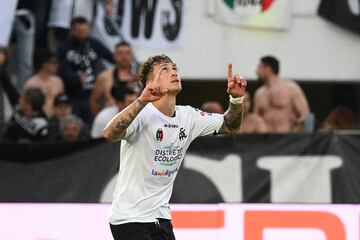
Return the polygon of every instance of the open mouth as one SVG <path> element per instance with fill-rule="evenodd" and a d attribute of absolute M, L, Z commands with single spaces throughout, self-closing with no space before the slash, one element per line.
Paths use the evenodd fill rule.
<path fill-rule="evenodd" d="M 179 83 L 181 81 L 179 79 L 175 79 L 170 82 L 172 83 Z"/>

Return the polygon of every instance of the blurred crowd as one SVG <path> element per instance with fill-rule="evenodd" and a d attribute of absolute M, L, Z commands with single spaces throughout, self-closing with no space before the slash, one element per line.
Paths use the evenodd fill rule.
<path fill-rule="evenodd" d="M 136 72 L 138 65 L 135 60 L 131 45 L 127 42 L 121 41 L 110 51 L 98 40 L 90 36 L 91 28 L 90 20 L 94 1 L 83 2 L 91 5 L 81 10 L 87 12 L 87 17 L 76 16 L 67 16 L 73 19 L 67 24 L 59 24 L 56 16 L 58 10 L 64 8 L 63 3 L 68 1 L 52 1 L 50 22 L 51 44 L 46 44 L 37 43 L 37 48 L 34 54 L 34 61 L 33 74 L 22 83 L 20 87 L 12 82 L 8 72 L 8 62 L 9 56 L 8 49 L 0 46 L 0 89 L 8 98 L 14 109 L 11 119 L 6 123 L 2 123 L 2 138 L 11 141 L 29 141 L 38 140 L 70 142 L 102 137 L 102 130 L 111 118 L 134 101 L 138 97 L 142 87 L 137 78 Z M 243 122 L 240 133 L 277 133 L 312 132 L 315 128 L 315 116 L 311 111 L 307 100 L 300 86 L 295 81 L 283 80 L 279 77 L 280 69 L 280 62 L 274 56 L 265 56 L 260 59 L 257 71 L 258 78 L 263 82 L 262 86 L 256 90 L 252 98 L 248 92 L 245 97 Z M 343 105 L 335 107 L 320 127 L 321 131 L 327 131 L 337 129 L 352 129 L 355 122 L 355 115 L 351 109 Z M 200 107 L 204 111 L 218 113 L 224 113 L 223 106 L 217 102 L 206 102 Z M 104 66 L 103 61 L 110 63 L 111 67 Z"/>
<path fill-rule="evenodd" d="M 110 119 L 136 99 L 141 89 L 140 85 L 136 79 L 136 67 L 134 67 L 134 58 L 130 44 L 124 41 L 117 43 L 112 53 L 100 42 L 90 36 L 90 24 L 84 17 L 75 17 L 70 24 L 70 29 L 66 38 L 58 47 L 58 52 L 51 51 L 49 48 L 39 49 L 35 52 L 34 69 L 34 74 L 24 82 L 19 92 L 12 82 L 6 68 L 8 57 L 7 48 L 0 48 L 1 86 L 14 108 L 14 113 L 7 125 L 2 137 L 8 140 L 23 141 L 42 140 L 65 141 L 73 141 L 102 137 L 102 130 Z M 114 65 L 108 69 L 100 62 L 103 58 Z"/>

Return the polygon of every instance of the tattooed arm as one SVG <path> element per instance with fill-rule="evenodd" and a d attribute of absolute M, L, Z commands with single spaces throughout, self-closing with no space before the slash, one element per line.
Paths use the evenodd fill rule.
<path fill-rule="evenodd" d="M 135 118 L 146 105 L 147 103 L 143 102 L 139 99 L 135 101 L 122 111 L 115 116 L 107 125 L 104 130 L 104 138 L 108 141 L 114 141 L 122 139 L 126 134 L 126 130 L 133 121 Z"/>
<path fill-rule="evenodd" d="M 228 69 L 228 87 L 227 91 L 230 95 L 231 99 L 229 103 L 229 108 L 224 115 L 224 123 L 221 128 L 219 133 L 232 133 L 237 131 L 240 127 L 242 121 L 243 113 L 243 108 L 242 103 L 243 99 L 241 100 L 238 98 L 243 98 L 245 94 L 245 90 L 247 82 L 243 77 L 237 74 L 233 77 L 232 70 L 232 64 L 229 64 Z"/>
<path fill-rule="evenodd" d="M 224 117 L 224 122 L 219 132 L 220 133 L 230 133 L 238 131 L 239 127 L 240 128 L 243 116 L 243 108 L 242 104 L 239 104 L 237 105 L 230 102 L 229 103 L 229 107 L 227 111 L 225 112 Z"/>

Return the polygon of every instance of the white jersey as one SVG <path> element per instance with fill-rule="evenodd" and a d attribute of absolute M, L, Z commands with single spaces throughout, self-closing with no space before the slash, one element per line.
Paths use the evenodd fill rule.
<path fill-rule="evenodd" d="M 192 141 L 199 136 L 209 135 L 218 132 L 223 123 L 223 115 L 217 114 L 206 113 L 188 106 L 176 106 L 175 117 L 168 117 L 155 108 L 150 102 L 143 109 L 128 128 L 124 140 L 121 142 L 120 165 L 119 175 L 112 205 L 110 212 L 110 223 L 114 225 L 132 222 L 154 222 L 158 218 L 171 219 L 169 204 L 175 178 L 179 169 L 185 153 Z"/>

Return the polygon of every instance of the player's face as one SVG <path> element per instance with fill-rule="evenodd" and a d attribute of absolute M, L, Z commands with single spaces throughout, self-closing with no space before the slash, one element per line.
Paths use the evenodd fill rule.
<path fill-rule="evenodd" d="M 153 76 L 155 76 L 154 74 L 158 72 L 160 68 L 161 70 L 161 74 L 159 80 L 160 87 L 164 89 L 168 89 L 170 95 L 171 94 L 178 94 L 181 90 L 182 89 L 180 77 L 177 66 L 173 63 L 161 63 L 154 66 Z"/>
<path fill-rule="evenodd" d="M 114 53 L 114 60 L 116 64 L 120 67 L 129 67 L 131 66 L 132 58 L 132 54 L 131 49 L 129 46 L 124 45 L 117 47 L 117 48 Z"/>

